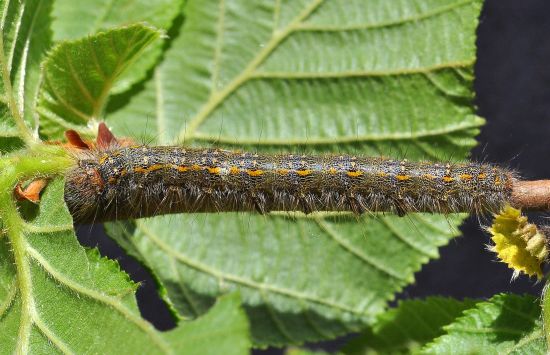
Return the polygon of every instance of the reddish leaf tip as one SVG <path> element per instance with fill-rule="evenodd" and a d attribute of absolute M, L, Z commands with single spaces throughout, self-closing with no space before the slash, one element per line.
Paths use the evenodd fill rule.
<path fill-rule="evenodd" d="M 113 134 L 105 124 L 104 122 L 100 122 L 98 128 L 98 133 L 96 143 L 99 148 L 106 148 L 114 144 L 118 142 Z"/>
<path fill-rule="evenodd" d="M 90 149 L 89 145 L 85 143 L 77 132 L 73 130 L 68 130 L 66 131 L 65 132 L 65 136 L 70 145 L 75 148 L 84 149 Z"/>

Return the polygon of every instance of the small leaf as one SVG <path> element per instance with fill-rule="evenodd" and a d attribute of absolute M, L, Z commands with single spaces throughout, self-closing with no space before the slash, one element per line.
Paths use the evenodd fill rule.
<path fill-rule="evenodd" d="M 444 354 L 448 353 L 459 354 L 546 354 L 547 352 L 545 340 L 540 318 L 541 309 L 538 300 L 531 296 L 508 295 L 504 294 L 495 296 L 486 302 L 478 303 L 476 307 L 465 312 L 463 316 L 445 328 L 447 334 L 437 339 L 423 349 L 422 353 Z"/>
<path fill-rule="evenodd" d="M 137 23 L 145 23 L 168 32 L 176 16 L 180 15 L 183 0 L 158 0 L 154 1 L 132 0 L 113 1 L 107 0 L 92 0 L 77 2 L 70 0 L 58 0 L 54 2 L 52 27 L 55 41 L 74 40 L 119 26 L 126 26 Z M 132 85 L 142 80 L 161 54 L 163 45 L 162 41 L 156 41 L 148 47 L 132 66 L 132 70 L 125 71 L 114 85 L 111 91 L 112 95 L 126 90 Z"/>
<path fill-rule="evenodd" d="M 412 353 L 431 340 L 444 334 L 443 326 L 454 322 L 457 317 L 461 316 L 463 311 L 472 307 L 477 303 L 471 300 L 458 301 L 453 299 L 440 297 L 431 297 L 425 300 L 410 300 L 400 302 L 397 308 L 388 311 L 380 315 L 372 326 L 368 328 L 360 337 L 353 340 L 342 350 L 346 354 L 366 354 L 370 352 L 383 354 L 390 353 Z"/>
<path fill-rule="evenodd" d="M 158 331 L 140 317 L 135 298 L 136 285 L 120 270 L 116 262 L 100 257 L 96 250 L 85 251 L 78 243 L 74 234 L 71 218 L 63 202 L 63 181 L 56 180 L 49 185 L 43 195 L 37 215 L 23 227 L 23 247 L 8 244 L 5 237 L 0 241 L 0 342 L 4 351 L 25 353 L 121 353 L 180 353 L 184 348 L 186 353 L 195 349 L 199 353 L 214 353 L 221 348 L 236 354 L 245 353 L 249 343 L 246 318 L 238 306 L 238 298 L 234 296 L 224 298 L 204 316 L 193 322 L 185 322 L 172 331 L 164 333 Z M 22 264 L 14 260 L 12 252 L 21 255 Z"/>
<path fill-rule="evenodd" d="M 65 42 L 57 46 L 48 57 L 44 64 L 42 85 L 38 110 L 41 117 L 41 132 L 49 137 L 59 137 L 65 129 L 70 128 L 82 131 L 88 122 L 101 119 L 111 88 L 124 71 L 139 55 L 144 48 L 161 35 L 161 31 L 139 24 L 112 30 L 72 42 Z"/>

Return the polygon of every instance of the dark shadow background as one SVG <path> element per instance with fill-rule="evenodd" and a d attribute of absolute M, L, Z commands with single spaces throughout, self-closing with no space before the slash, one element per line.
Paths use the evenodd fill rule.
<path fill-rule="evenodd" d="M 546 160 L 550 152 L 550 0 L 486 0 L 481 16 L 478 32 L 478 56 L 475 87 L 479 115 L 488 120 L 478 139 L 480 145 L 471 153 L 474 160 L 498 163 L 520 171 L 523 177 L 530 179 L 550 178 L 550 165 Z M 416 298 L 431 295 L 441 295 L 462 298 L 486 298 L 501 292 L 540 294 L 543 285 L 523 276 L 511 282 L 512 273 L 505 265 L 495 261 L 495 255 L 485 250 L 490 238 L 481 230 L 478 220 L 472 217 L 461 228 L 463 235 L 441 249 L 441 258 L 430 262 L 416 276 L 416 284 L 407 287 L 398 298 Z M 137 292 L 137 298 L 143 316 L 160 329 L 168 329 L 174 326 L 174 322 L 165 306 L 156 295 L 155 285 L 149 274 L 107 237 L 100 226 L 92 228 L 84 226 L 78 229 L 79 240 L 85 246 L 99 246 L 101 254 L 118 260 L 122 268 L 143 285 Z M 327 350 L 335 350 L 342 344 L 342 340 L 321 344 Z M 260 354 L 280 354 L 281 349 L 254 352 Z M 545 216 L 535 216 L 540 219 L 544 222 Z"/>
<path fill-rule="evenodd" d="M 487 0 L 481 14 L 478 32 L 478 60 L 475 67 L 476 75 L 475 87 L 478 114 L 488 120 L 478 138 L 479 144 L 472 153 L 473 160 L 493 162 L 516 169 L 526 179 L 550 178 L 550 165 L 546 160 L 550 152 L 550 0 Z M 484 246 L 489 242 L 489 237 L 480 230 L 479 224 L 475 218 L 471 218 L 462 227 L 463 236 L 455 239 L 447 246 L 441 249 L 441 258 L 430 263 L 417 275 L 416 284 L 409 287 L 403 293 L 403 297 L 422 297 L 433 294 L 457 297 L 489 297 L 499 292 L 511 292 L 540 294 L 542 283 L 536 284 L 524 276 L 511 282 L 511 272 L 504 264 L 496 262 L 493 254 L 486 251 Z"/>

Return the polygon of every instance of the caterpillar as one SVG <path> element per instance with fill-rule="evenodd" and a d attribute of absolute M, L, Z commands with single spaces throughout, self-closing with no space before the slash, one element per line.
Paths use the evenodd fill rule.
<path fill-rule="evenodd" d="M 370 212 L 390 212 L 401 216 L 413 212 L 447 213 L 462 212 L 486 213 L 499 211 L 511 198 L 515 175 L 513 171 L 489 164 L 471 163 L 435 163 L 349 155 L 318 155 L 266 154 L 232 151 L 213 148 L 203 149 L 174 146 L 151 146 L 130 144 L 116 140 L 105 125 L 101 123 L 96 146 L 83 142 L 75 131 L 67 131 L 67 137 L 76 151 L 77 164 L 66 175 L 65 198 L 70 212 L 78 223 L 147 217 L 162 214 L 188 212 L 256 211 L 263 214 L 273 211 L 300 211 L 306 213 L 317 211 L 347 211 L 359 214 Z"/>

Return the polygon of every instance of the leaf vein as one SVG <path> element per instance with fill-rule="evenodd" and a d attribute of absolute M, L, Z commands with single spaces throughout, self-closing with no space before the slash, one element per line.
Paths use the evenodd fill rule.
<path fill-rule="evenodd" d="M 290 332 L 288 331 L 283 323 L 276 314 L 271 306 L 269 302 L 266 298 L 264 293 L 260 291 L 260 295 L 262 299 L 267 310 L 267 312 L 269 316 L 272 320 L 275 325 L 276 328 L 284 338 L 285 338 L 291 343 L 295 343 L 296 341 L 292 336 Z"/>
<path fill-rule="evenodd" d="M 544 341 L 545 337 L 545 334 L 542 329 L 540 329 L 527 336 L 523 338 L 513 346 L 509 349 L 502 353 L 505 354 L 510 354 L 514 352 L 515 350 L 519 349 L 527 344 L 535 341 L 540 340 Z"/>
<path fill-rule="evenodd" d="M 79 117 L 85 121 L 83 122 L 85 122 L 89 121 L 90 117 L 89 115 L 81 111 L 75 107 L 71 104 L 70 104 L 60 96 L 54 85 L 51 84 L 49 78 L 49 74 L 45 71 L 44 76 L 45 86 L 48 86 L 52 95 L 53 95 L 55 100 L 56 100 L 75 115 Z"/>
<path fill-rule="evenodd" d="M 385 217 L 378 218 L 392 233 L 396 238 L 402 241 L 402 242 L 418 252 L 428 257 L 428 258 L 432 258 L 435 256 L 429 252 L 412 242 L 407 238 L 389 222 L 387 220 Z"/>
<path fill-rule="evenodd" d="M 276 0 L 274 7 L 273 22 L 273 34 L 275 34 L 278 30 L 279 23 L 280 19 L 281 7 L 282 7 L 281 0 Z"/>
<path fill-rule="evenodd" d="M 295 80 L 330 79 L 339 79 L 390 76 L 398 76 L 419 74 L 424 75 L 430 74 L 441 70 L 468 67 L 473 66 L 474 60 L 469 60 L 450 62 L 440 63 L 425 67 L 407 68 L 399 68 L 383 70 L 356 70 L 332 72 L 295 72 L 273 71 L 257 71 L 249 75 L 249 79 L 272 79 Z"/>
<path fill-rule="evenodd" d="M 319 218 L 316 218 L 315 221 L 322 230 L 341 247 L 346 251 L 361 261 L 361 262 L 370 266 L 386 275 L 401 281 L 406 281 L 406 279 L 402 276 L 392 270 L 386 268 L 379 264 L 374 260 L 372 260 L 366 255 L 349 243 L 323 220 Z"/>
<path fill-rule="evenodd" d="M 429 149 L 415 139 L 413 139 L 412 138 L 411 143 L 415 146 L 425 154 L 426 154 L 426 157 L 431 158 L 437 161 L 440 160 L 440 156 L 438 156 L 435 152 L 430 149 Z"/>
<path fill-rule="evenodd" d="M 51 330 L 49 328 L 42 320 L 38 314 L 34 311 L 33 317 L 34 323 L 37 327 L 51 342 L 53 344 L 64 354 L 74 354 L 75 352 L 71 350 L 69 346 L 62 340 Z"/>
<path fill-rule="evenodd" d="M 6 297 L 0 305 L 0 320 L 9 309 L 13 303 L 15 299 L 15 295 L 17 294 L 17 284 L 16 279 L 14 279 L 9 287 L 7 296 Z"/>
<path fill-rule="evenodd" d="M 176 260 L 172 257 L 173 258 L 169 258 L 171 268 L 175 276 L 179 282 L 177 283 L 178 287 L 181 291 L 186 300 L 189 305 L 194 318 L 198 317 L 200 313 L 194 299 L 189 294 L 188 290 L 177 268 Z"/>
<path fill-rule="evenodd" d="M 92 60 L 97 70 L 97 71 L 103 80 L 103 81 L 107 80 L 107 77 L 104 71 L 99 62 L 96 49 L 92 41 L 87 41 L 88 45 L 89 44 Z"/>
<path fill-rule="evenodd" d="M 96 100 L 93 97 L 89 91 L 85 86 L 78 75 L 77 75 L 74 67 L 72 61 L 71 56 L 69 52 L 66 52 L 65 55 L 71 77 L 72 77 L 80 91 L 87 100 L 91 103 L 94 108 L 97 104 Z"/>
<path fill-rule="evenodd" d="M 211 92 L 211 96 L 215 96 L 218 90 L 217 89 L 221 67 L 221 57 L 223 45 L 224 37 L 225 10 L 225 0 L 220 0 L 218 8 L 219 10 L 219 14 L 217 23 L 216 28 L 216 40 L 214 50 L 213 66 L 212 77 Z"/>
<path fill-rule="evenodd" d="M 369 24 L 358 24 L 343 26 L 317 25 L 306 23 L 297 26 L 297 31 L 311 31 L 334 32 L 352 31 L 361 30 L 370 30 L 404 25 L 411 23 L 429 19 L 449 12 L 455 11 L 456 9 L 472 3 L 475 0 L 463 0 L 444 6 L 435 9 L 424 13 L 389 21 Z"/>
<path fill-rule="evenodd" d="M 169 352 L 168 345 L 152 327 L 149 323 L 134 314 L 128 309 L 116 298 L 111 297 L 102 293 L 89 288 L 74 281 L 67 277 L 57 270 L 36 250 L 30 246 L 27 246 L 27 251 L 30 256 L 50 275 L 55 279 L 66 286 L 70 289 L 113 308 L 149 336 L 156 345 L 165 352 Z"/>
<path fill-rule="evenodd" d="M 25 230 L 32 233 L 50 233 L 61 232 L 70 231 L 74 230 L 74 226 L 71 224 L 64 225 L 44 226 L 39 226 L 27 223 L 25 223 L 24 226 Z"/>
<path fill-rule="evenodd" d="M 185 255 L 176 251 L 158 238 L 141 223 L 137 223 L 137 228 L 139 228 L 147 238 L 167 254 L 182 263 L 190 267 L 219 279 L 224 279 L 237 284 L 250 288 L 258 290 L 263 290 L 288 297 L 307 301 L 331 308 L 337 309 L 343 311 L 356 315 L 365 316 L 365 313 L 345 305 L 333 301 L 320 298 L 285 288 L 259 283 L 246 278 L 228 274 L 208 266 L 198 261 L 190 259 Z"/>
<path fill-rule="evenodd" d="M 329 332 L 325 332 L 322 327 L 323 326 L 320 326 L 314 321 L 310 315 L 310 312 L 306 309 L 304 309 L 301 313 L 306 321 L 310 326 L 312 330 L 316 333 L 323 339 L 330 339 L 332 336 Z M 342 324 L 342 321 L 338 323 Z"/>
<path fill-rule="evenodd" d="M 442 136 L 446 134 L 469 129 L 479 127 L 479 122 L 472 122 L 462 121 L 457 124 L 449 125 L 443 128 L 426 131 L 408 132 L 397 132 L 388 134 L 366 135 L 362 135 L 338 137 L 308 137 L 306 141 L 299 139 L 271 139 L 267 138 L 260 141 L 256 139 L 238 138 L 232 138 L 225 136 L 215 136 L 198 132 L 193 133 L 196 140 L 214 142 L 222 144 L 241 145 L 252 145 L 261 146 L 265 145 L 272 146 L 278 145 L 282 146 L 303 145 L 319 145 L 336 144 L 353 143 L 369 141 L 388 141 L 411 140 L 422 138 L 438 136 Z"/>
<path fill-rule="evenodd" d="M 179 133 L 178 137 L 180 141 L 184 141 L 193 140 L 195 132 L 202 123 L 210 114 L 215 109 L 229 96 L 238 88 L 250 79 L 251 75 L 256 69 L 273 51 L 279 44 L 293 32 L 297 24 L 306 18 L 322 4 L 323 0 L 313 0 L 295 19 L 288 24 L 284 30 L 276 32 L 262 49 L 249 63 L 242 72 L 238 75 L 216 95 L 211 95 L 210 98 L 202 107 L 191 120 L 188 126 Z"/>

